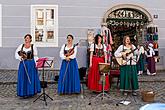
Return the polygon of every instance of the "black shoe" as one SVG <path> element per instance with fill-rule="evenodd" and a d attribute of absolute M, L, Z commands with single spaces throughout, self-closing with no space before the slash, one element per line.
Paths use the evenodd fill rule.
<path fill-rule="evenodd" d="M 133 96 L 137 96 L 137 93 L 135 92 L 132 93 Z"/>
<path fill-rule="evenodd" d="M 124 92 L 123 95 L 126 96 L 129 94 L 126 92 Z"/>

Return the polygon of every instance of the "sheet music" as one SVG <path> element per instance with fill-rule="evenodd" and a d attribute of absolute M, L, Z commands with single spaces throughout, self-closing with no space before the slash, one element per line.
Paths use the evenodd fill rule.
<path fill-rule="evenodd" d="M 44 64 L 43 67 L 38 67 L 41 68 L 51 68 L 53 64 L 54 62 L 55 64 L 54 59 L 54 57 L 50 57 L 46 56 L 47 57 L 41 57 L 39 58 L 37 63 L 39 63 L 43 61 L 44 63 Z M 46 60 L 41 60 L 41 59 L 45 59 Z M 45 61 L 46 62 L 44 62 L 44 61 Z"/>

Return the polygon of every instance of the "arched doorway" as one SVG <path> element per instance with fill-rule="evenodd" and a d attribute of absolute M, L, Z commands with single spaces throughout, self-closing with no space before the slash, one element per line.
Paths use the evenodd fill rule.
<path fill-rule="evenodd" d="M 102 23 L 106 23 L 108 28 L 111 30 L 112 37 L 113 37 L 114 44 L 112 47 L 114 52 L 121 43 L 122 45 L 122 40 L 124 35 L 129 35 L 133 44 L 136 45 L 140 43 L 144 43 L 144 38 L 146 27 L 151 21 L 152 23 L 152 17 L 148 11 L 141 7 L 136 5 L 128 4 L 121 4 L 123 5 L 118 5 L 113 7 L 107 11 L 104 15 Z"/>

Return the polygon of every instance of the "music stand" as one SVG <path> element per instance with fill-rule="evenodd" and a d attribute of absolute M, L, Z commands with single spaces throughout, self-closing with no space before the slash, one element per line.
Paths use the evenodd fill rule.
<path fill-rule="evenodd" d="M 42 90 L 42 94 L 39 95 L 33 102 L 37 101 L 39 99 L 43 101 L 45 101 L 45 105 L 47 106 L 47 102 L 46 99 L 48 98 L 52 100 L 53 100 L 49 95 L 45 93 L 45 90 L 46 86 L 45 86 L 47 82 L 46 83 L 44 76 L 45 78 L 45 76 L 44 72 L 45 68 L 51 68 L 52 64 L 53 66 L 54 60 L 46 58 L 41 58 L 37 61 L 38 63 L 37 64 L 37 68 L 42 68 L 42 83 L 40 83 L 44 85 L 40 85 L 44 87 L 42 87 L 43 89 Z"/>
<path fill-rule="evenodd" d="M 103 101 L 106 97 L 107 99 L 110 98 L 110 95 L 107 94 L 104 89 L 106 80 L 106 74 L 107 76 L 110 70 L 110 64 L 104 63 L 99 63 L 99 70 L 101 73 L 100 72 L 101 77 L 100 78 L 102 85 L 102 92 L 95 97 L 94 99 L 101 97 L 101 98 Z M 89 102 L 89 104 L 90 104 L 90 103 Z"/>

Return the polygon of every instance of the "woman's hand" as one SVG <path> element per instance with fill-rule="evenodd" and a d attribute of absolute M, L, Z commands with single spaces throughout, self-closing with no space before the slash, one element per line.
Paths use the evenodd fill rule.
<path fill-rule="evenodd" d="M 23 54 L 21 57 L 24 59 L 27 59 L 27 55 Z"/>
<path fill-rule="evenodd" d="M 92 67 L 92 63 L 90 63 L 89 67 Z"/>
<path fill-rule="evenodd" d="M 121 52 L 123 58 L 126 58 L 126 53 L 125 52 Z"/>
<path fill-rule="evenodd" d="M 65 61 L 70 61 L 70 58 L 68 57 L 64 58 L 67 60 Z"/>
<path fill-rule="evenodd" d="M 140 45 L 138 45 L 137 47 L 138 51 L 140 49 Z"/>
<path fill-rule="evenodd" d="M 90 63 L 89 67 L 92 67 L 92 62 L 93 52 L 91 50 L 90 55 Z"/>

